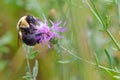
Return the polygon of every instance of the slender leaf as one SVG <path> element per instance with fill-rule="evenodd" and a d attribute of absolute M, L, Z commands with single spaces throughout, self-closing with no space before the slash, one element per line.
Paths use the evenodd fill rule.
<path fill-rule="evenodd" d="M 29 60 L 30 59 L 33 59 L 38 55 L 39 51 L 37 50 L 35 51 L 34 51 L 28 55 Z"/>
<path fill-rule="evenodd" d="M 95 55 L 95 59 L 97 67 L 99 65 L 99 61 L 96 53 L 93 55 Z"/>
<path fill-rule="evenodd" d="M 104 49 L 105 52 L 110 65 L 112 68 L 112 60 L 110 55 L 108 51 L 106 50 L 108 49 Z"/>
<path fill-rule="evenodd" d="M 58 61 L 58 63 L 67 64 L 65 63 L 70 63 L 72 61 L 68 60 L 62 60 Z"/>
<path fill-rule="evenodd" d="M 26 75 L 21 78 L 23 78 L 27 80 L 32 80 L 32 75 L 28 72 L 26 72 Z"/>

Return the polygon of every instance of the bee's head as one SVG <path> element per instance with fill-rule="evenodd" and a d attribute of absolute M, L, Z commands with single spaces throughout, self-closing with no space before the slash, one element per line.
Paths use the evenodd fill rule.
<path fill-rule="evenodd" d="M 30 15 L 26 16 L 23 16 L 22 19 L 21 17 L 17 24 L 17 27 L 18 31 L 22 31 L 20 32 L 27 31 L 27 33 L 30 29 L 31 27 L 32 29 L 32 24 L 36 25 L 34 24 L 36 24 L 35 19 L 36 18 Z"/>
<path fill-rule="evenodd" d="M 17 29 L 19 30 L 21 28 L 28 28 L 32 25 L 30 24 L 36 24 L 35 21 L 35 17 L 34 17 L 30 15 L 26 16 L 23 16 L 22 19 L 21 17 L 17 24 Z"/>
<path fill-rule="evenodd" d="M 26 22 L 27 21 L 29 25 L 34 24 L 36 24 L 35 19 L 36 18 L 30 15 L 29 14 L 26 18 Z"/>

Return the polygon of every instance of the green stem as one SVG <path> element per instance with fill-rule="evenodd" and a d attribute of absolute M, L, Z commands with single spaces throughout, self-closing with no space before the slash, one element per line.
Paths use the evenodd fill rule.
<path fill-rule="evenodd" d="M 28 46 L 27 45 L 23 45 L 26 57 L 27 67 L 28 71 L 30 75 L 30 80 L 33 80 L 32 72 L 30 66 L 30 64 L 28 56 L 30 54 L 30 50 Z"/>
<path fill-rule="evenodd" d="M 28 53 L 26 53 L 26 59 L 28 71 L 30 74 L 31 75 L 32 75 L 31 68 L 30 69 L 30 64 L 28 56 Z"/>
<path fill-rule="evenodd" d="M 59 47 L 66 51 L 73 56 L 79 60 L 81 60 L 88 63 L 95 65 L 97 65 L 89 61 L 82 59 L 84 58 L 79 57 L 69 50 L 65 48 L 64 47 L 59 45 Z"/>
<path fill-rule="evenodd" d="M 92 7 L 89 3 L 88 0 L 85 0 L 85 1 L 87 5 L 90 9 L 91 11 L 95 16 L 98 20 L 103 26 L 106 30 L 107 33 L 110 37 L 116 46 L 119 51 L 120 51 L 120 47 L 117 41 L 109 30 L 105 28 L 108 28 L 108 25 L 106 25 L 107 23 L 107 21 L 104 21 L 104 20 L 99 13 L 94 4 L 91 0 L 90 1 L 92 5 Z M 106 23 L 105 24 L 105 22 L 106 22 Z"/>
<path fill-rule="evenodd" d="M 69 50 L 60 45 L 58 46 L 63 49 L 63 50 L 67 52 L 71 55 L 77 59 L 85 62 L 98 67 L 99 68 L 110 71 L 120 74 L 120 72 L 117 70 L 105 67 L 101 65 L 99 65 L 87 60 L 82 59 L 84 58 L 79 57 Z"/>
<path fill-rule="evenodd" d="M 119 51 L 120 51 L 120 47 L 118 43 L 110 31 L 107 29 L 106 31 L 107 33 L 110 37 L 116 46 Z"/>

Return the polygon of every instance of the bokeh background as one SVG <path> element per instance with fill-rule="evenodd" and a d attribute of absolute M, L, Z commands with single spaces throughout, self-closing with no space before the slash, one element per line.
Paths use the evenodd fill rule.
<path fill-rule="evenodd" d="M 69 50 L 79 57 L 80 57 L 84 60 L 80 60 L 70 54 L 66 51 L 60 48 L 55 46 L 54 48 L 50 49 L 46 47 L 42 47 L 41 45 L 36 45 L 34 49 L 39 50 L 39 54 L 35 59 L 31 60 L 30 59 L 30 64 L 31 68 L 33 67 L 36 59 L 38 60 L 39 64 L 38 68 L 39 68 L 37 79 L 38 80 L 118 80 L 120 79 L 119 75 L 120 75 L 119 71 L 120 67 L 120 51 L 116 50 L 116 47 L 109 36 L 103 29 L 103 27 L 92 13 L 88 7 L 85 2 L 85 0 L 0 0 L 0 80 L 26 80 L 22 78 L 24 77 L 26 73 L 26 65 L 27 67 L 25 53 L 23 48 L 19 48 L 17 44 L 17 38 L 18 32 L 16 28 L 17 23 L 20 18 L 25 15 L 33 15 L 41 20 L 43 20 L 45 16 L 48 20 L 52 18 L 53 21 L 62 20 L 63 23 L 66 22 L 66 25 L 67 31 L 62 34 L 64 38 L 59 40 L 59 43 L 67 49 Z M 118 42 L 120 42 L 119 28 L 120 26 L 120 1 L 118 0 L 91 0 L 95 2 L 94 3 L 97 9 L 100 13 L 102 17 L 109 16 L 111 16 L 111 21 L 110 23 L 109 28 L 111 32 Z M 96 54 L 99 64 L 107 68 L 111 69 L 110 64 L 113 64 L 112 65 L 112 69 L 117 69 L 119 73 L 112 71 L 114 72 L 101 68 L 100 68 L 88 62 L 86 61 L 88 61 L 92 62 L 96 64 L 96 60 L 95 56 Z M 110 57 L 112 61 L 109 65 L 109 61 L 110 62 L 105 53 L 104 49 L 107 49 L 109 53 Z"/>

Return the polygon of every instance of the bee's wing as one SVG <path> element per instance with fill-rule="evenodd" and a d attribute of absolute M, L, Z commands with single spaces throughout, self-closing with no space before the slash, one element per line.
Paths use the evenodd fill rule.
<path fill-rule="evenodd" d="M 18 44 L 18 47 L 22 47 L 22 42 L 21 38 L 22 34 L 21 36 L 20 32 L 18 32 L 18 42 L 17 40 Z"/>

